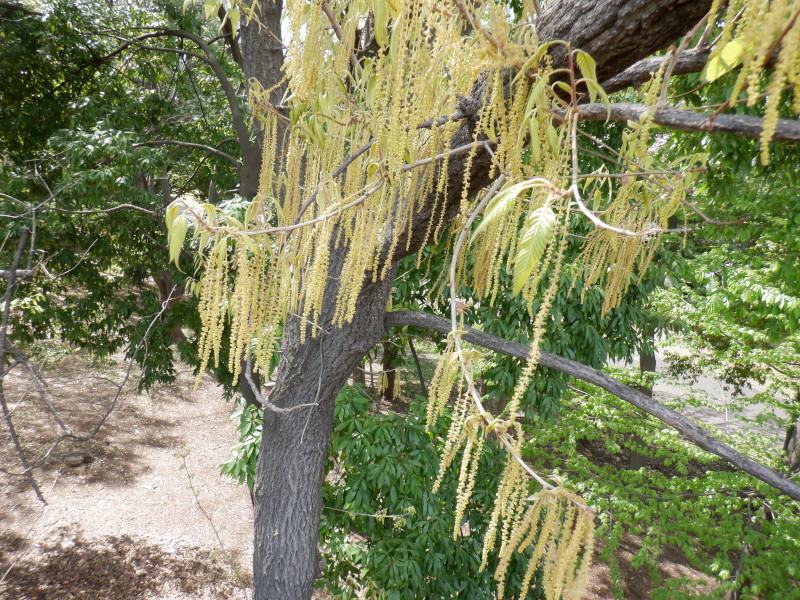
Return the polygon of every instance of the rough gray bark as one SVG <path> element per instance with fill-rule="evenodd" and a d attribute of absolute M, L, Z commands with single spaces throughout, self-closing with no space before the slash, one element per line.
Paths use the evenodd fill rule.
<path fill-rule="evenodd" d="M 282 414 L 265 409 L 262 439 L 254 489 L 255 519 L 254 576 L 254 600 L 307 599 L 311 596 L 318 565 L 317 546 L 320 513 L 322 506 L 321 487 L 324 475 L 324 465 L 332 432 L 334 404 L 338 392 L 366 353 L 380 341 L 386 305 L 391 291 L 393 276 L 392 272 L 384 281 L 366 284 L 358 301 L 354 321 L 340 328 L 330 326 L 338 285 L 329 285 L 324 297 L 322 314 L 316 339 L 308 331 L 305 343 L 300 343 L 300 327 L 307 326 L 294 316 L 287 321 L 282 342 L 282 356 L 276 372 L 276 384 L 270 395 L 270 402 L 283 409 L 309 403 L 318 405 Z M 342 267 L 344 252 L 341 248 L 331 255 L 331 263 Z"/>
<path fill-rule="evenodd" d="M 638 61 L 649 56 L 659 49 L 665 48 L 683 35 L 708 12 L 712 4 L 711 0 L 605 0 L 601 2 L 594 0 L 550 0 L 537 24 L 537 31 L 542 41 L 555 40 L 569 41 L 573 49 L 581 49 L 591 54 L 597 61 L 597 74 L 599 82 L 611 78 Z M 552 53 L 557 64 L 565 64 L 565 48 L 555 46 Z"/>
<path fill-rule="evenodd" d="M 662 405 L 636 390 L 614 379 L 603 372 L 578 362 L 542 351 L 539 364 L 597 386 L 607 391 L 674 428 L 699 447 L 724 459 L 739 469 L 767 483 L 793 499 L 800 501 L 800 485 L 786 479 L 780 474 L 750 459 L 708 434 L 705 430 L 682 415 Z M 530 355 L 530 346 L 502 339 L 469 327 L 463 327 L 462 339 L 488 349 L 525 360 Z M 440 316 L 414 311 L 399 311 L 386 314 L 385 327 L 410 326 L 423 327 L 446 333 L 450 331 L 451 321 Z"/>
<path fill-rule="evenodd" d="M 658 71 L 663 62 L 664 57 L 655 57 L 639 61 L 612 78 L 602 81 L 601 85 L 608 94 L 630 87 L 641 85 L 649 81 L 653 74 Z M 677 75 L 701 72 L 706 65 L 710 52 L 710 48 L 698 48 L 686 51 L 680 54 L 672 71 L 672 76 Z"/>
<path fill-rule="evenodd" d="M 274 107 L 279 106 L 286 89 L 286 84 L 282 83 L 283 49 L 281 38 L 281 13 L 283 9 L 283 0 L 260 0 L 255 4 L 258 21 L 252 20 L 245 22 L 244 18 L 240 27 L 242 64 L 249 93 L 252 78 L 258 82 L 265 91 L 271 89 L 269 100 Z M 254 138 L 246 148 L 242 146 L 243 164 L 241 170 L 241 194 L 250 200 L 257 194 L 262 158 L 261 144 L 262 136 L 260 131 L 257 127 Z M 279 137 L 285 132 L 285 126 L 279 123 Z M 277 170 L 280 165 L 273 165 Z"/>
<path fill-rule="evenodd" d="M 709 120 L 711 113 L 699 113 L 665 107 L 658 107 L 654 115 L 653 122 L 670 129 L 689 132 L 726 133 L 758 140 L 763 129 L 763 119 L 747 115 L 721 114 Z M 637 121 L 644 112 L 651 109 L 641 104 L 627 103 L 613 103 L 608 107 L 601 103 L 595 103 L 580 106 L 578 112 L 582 120 L 590 120 Z M 800 121 L 791 119 L 779 119 L 773 141 L 800 141 Z"/>

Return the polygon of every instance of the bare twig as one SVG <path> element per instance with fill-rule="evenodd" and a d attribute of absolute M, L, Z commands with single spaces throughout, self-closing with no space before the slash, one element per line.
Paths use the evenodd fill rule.
<path fill-rule="evenodd" d="M 326 16 L 331 24 L 332 27 L 340 42 L 345 43 L 344 34 L 338 22 L 329 5 L 325 0 L 321 0 L 321 7 Z M 349 58 L 352 65 L 356 71 L 359 78 L 361 78 L 363 71 L 358 59 L 353 51 L 351 49 Z"/>
<path fill-rule="evenodd" d="M 240 169 L 242 166 L 240 162 L 228 153 L 222 151 L 217 148 L 201 144 L 177 140 L 155 140 L 153 141 L 143 142 L 134 144 L 134 147 L 159 146 L 165 145 L 203 150 L 208 153 L 224 159 L 231 163 L 235 168 Z"/>
<path fill-rule="evenodd" d="M 261 394 L 254 382 L 252 374 L 252 358 L 248 355 L 245 365 L 244 375 L 247 382 L 250 386 L 253 393 L 257 401 L 268 410 L 280 414 L 288 414 L 302 408 L 318 406 L 318 402 L 300 404 L 292 407 L 286 408 L 279 407 L 273 404 Z"/>
<path fill-rule="evenodd" d="M 21 232 L 17 248 L 9 272 L 6 276 L 7 288 L 2 301 L 3 311 L 0 329 L 0 368 L 5 367 L 7 348 L 7 336 L 11 302 L 16 285 L 16 271 L 21 259 L 29 231 L 26 227 Z M 39 500 L 46 505 L 47 503 L 38 486 L 23 451 L 6 402 L 3 385 L 3 378 L 0 376 L 0 403 L 6 424 L 28 481 Z"/>
<path fill-rule="evenodd" d="M 738 224 L 746 221 L 750 218 L 747 216 L 742 217 L 733 221 L 723 222 L 713 220 L 700 211 L 695 204 L 683 199 L 682 198 L 681 203 L 690 208 L 708 224 L 716 226 L 729 226 Z"/>

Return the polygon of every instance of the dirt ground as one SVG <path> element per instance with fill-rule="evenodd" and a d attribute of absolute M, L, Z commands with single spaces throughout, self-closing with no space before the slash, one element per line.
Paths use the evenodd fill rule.
<path fill-rule="evenodd" d="M 228 457 L 236 437 L 235 424 L 228 418 L 234 406 L 221 400 L 221 391 L 209 377 L 194 392 L 192 372 L 184 365 L 175 384 L 160 387 L 149 394 L 136 394 L 134 381 L 128 383 L 109 418 L 93 440 L 83 444 L 67 441 L 58 446 L 34 473 L 48 505 L 39 503 L 26 480 L 0 472 L 0 597 L 23 600 L 99 599 L 213 599 L 244 598 L 251 581 L 253 511 L 247 490 L 219 472 L 219 464 Z M 124 375 L 125 364 L 107 365 L 89 369 L 86 360 L 71 354 L 56 369 L 43 371 L 51 402 L 66 426 L 79 433 L 91 431 L 106 409 Z M 60 431 L 40 401 L 31 396 L 30 380 L 14 372 L 5 381 L 6 397 L 12 409 L 29 389 L 13 416 L 29 460 L 50 448 Z M 5 425 L 0 430 L 0 467 L 8 471 L 21 470 Z M 64 462 L 65 455 L 76 452 L 89 454 L 89 462 L 72 468 Z"/>
<path fill-rule="evenodd" d="M 217 600 L 251 597 L 253 512 L 246 488 L 219 474 L 219 464 L 226 459 L 236 438 L 235 423 L 229 419 L 234 405 L 221 400 L 221 389 L 207 376 L 196 391 L 190 368 L 181 365 L 176 383 L 137 395 L 134 370 L 110 416 L 95 438 L 86 443 L 62 442 L 34 472 L 48 505 L 39 502 L 25 479 L 8 475 L 21 469 L 6 427 L 0 427 L 0 584 L 0 598 L 19 600 L 95 599 L 100 600 Z M 92 365 L 83 357 L 71 353 L 54 368 L 43 370 L 48 396 L 65 426 L 79 434 L 91 431 L 109 406 L 125 373 L 125 363 Z M 48 450 L 61 432 L 43 403 L 35 395 L 31 380 L 20 371 L 6 378 L 3 386 L 28 458 L 32 460 Z M 638 549 L 639 540 L 629 535 L 616 551 L 626 599 L 649 599 L 653 586 L 649 571 L 629 566 Z M 595 565 L 586 599 L 601 600 L 615 597 L 608 565 Z M 681 554 L 667 551 L 660 566 L 662 576 L 704 580 L 704 575 L 686 566 Z M 84 453 L 89 462 L 69 467 L 64 457 L 74 453 Z"/>

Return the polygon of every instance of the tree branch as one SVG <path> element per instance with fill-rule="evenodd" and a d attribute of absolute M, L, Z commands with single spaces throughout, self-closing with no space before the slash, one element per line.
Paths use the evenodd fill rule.
<path fill-rule="evenodd" d="M 763 119 L 746 115 L 721 114 L 710 120 L 711 115 L 670 108 L 660 108 L 655 111 L 654 120 L 656 124 L 676 130 L 692 132 L 726 133 L 759 140 L 763 127 Z M 626 103 L 615 103 L 610 105 L 610 120 L 615 121 L 637 121 L 644 112 L 652 109 L 640 104 Z M 800 120 L 779 119 L 773 141 L 800 141 Z M 600 102 L 576 107 L 581 120 L 605 121 L 608 117 L 609 108 Z"/>
<path fill-rule="evenodd" d="M 629 67 L 622 72 L 602 82 L 601 87 L 609 94 L 633 86 L 637 86 L 647 82 L 660 67 L 665 57 L 660 56 L 642 60 Z M 680 54 L 672 71 L 672 75 L 677 75 L 700 72 L 706 65 L 711 49 L 707 48 L 698 48 L 686 51 Z"/>
<path fill-rule="evenodd" d="M 202 150 L 231 162 L 238 170 L 243 166 L 234 157 L 216 148 L 201 144 L 176 140 L 155 140 L 153 141 L 143 142 L 134 144 L 134 147 L 171 145 L 172 146 L 193 148 Z"/>
<path fill-rule="evenodd" d="M 723 443 L 687 418 L 596 369 L 551 353 L 541 352 L 540 364 L 602 388 L 674 428 L 686 438 L 701 448 L 722 458 L 741 470 L 772 486 L 795 500 L 800 501 L 800 485 L 784 478 L 778 473 L 756 462 Z M 462 339 L 488 349 L 525 360 L 530 356 L 530 346 L 502 339 L 469 327 L 463 327 Z M 451 323 L 447 318 L 416 311 L 388 312 L 384 320 L 386 329 L 402 326 L 418 326 L 446 333 L 451 331 Z"/>
<path fill-rule="evenodd" d="M 0 2 L 0 9 L 7 11 L 1 16 L 5 17 L 8 12 L 15 11 L 19 11 L 26 15 L 33 16 L 44 16 L 43 13 L 30 9 L 20 4 L 11 2 Z"/>
<path fill-rule="evenodd" d="M 234 129 L 243 152 L 251 145 L 249 130 L 239 107 L 237 94 L 209 44 L 198 35 L 186 31 L 169 29 L 160 29 L 155 31 L 141 35 L 126 41 L 121 47 L 101 59 L 106 60 L 123 51 L 127 48 L 148 39 L 162 37 L 174 37 L 190 40 L 203 50 L 204 56 L 196 55 L 199 59 L 204 61 L 212 71 L 219 82 L 224 93 L 230 110 Z M 184 55 L 191 53 L 183 51 Z M 172 49 L 162 49 L 172 51 Z"/>

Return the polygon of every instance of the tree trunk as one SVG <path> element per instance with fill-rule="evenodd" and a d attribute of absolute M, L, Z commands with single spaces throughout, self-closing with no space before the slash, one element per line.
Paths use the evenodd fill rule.
<path fill-rule="evenodd" d="M 646 346 L 640 350 L 639 365 L 641 375 L 646 378 L 638 388 L 640 392 L 649 398 L 653 397 L 653 378 L 656 371 L 657 363 L 655 353 L 655 329 L 653 320 L 646 316 L 643 331 L 643 336 Z M 646 467 L 649 461 L 647 456 L 633 450 L 630 457 L 629 464 L 629 468 L 633 470 L 637 470 L 642 467 Z M 633 439 L 638 446 L 643 444 L 643 440 L 638 434 L 634 434 Z"/>
<path fill-rule="evenodd" d="M 281 37 L 281 15 L 283 8 L 283 0 L 259 0 L 255 6 L 258 20 L 243 21 L 240 28 L 242 61 L 242 66 L 249 93 L 251 80 L 257 81 L 264 90 L 270 90 L 269 101 L 275 107 L 279 106 L 287 87 L 281 70 L 284 61 Z M 246 148 L 242 147 L 242 161 L 240 191 L 245 198 L 252 199 L 257 194 L 261 169 L 263 131 L 256 125 L 254 133 L 254 141 Z M 286 126 L 280 121 L 278 127 L 278 150 L 282 144 Z M 271 165 L 276 169 L 281 169 L 280 165 Z"/>
<path fill-rule="evenodd" d="M 311 595 L 318 568 L 318 529 L 322 503 L 321 488 L 327 451 L 332 433 L 334 405 L 337 394 L 366 353 L 379 342 L 384 330 L 384 317 L 394 275 L 393 270 L 385 281 L 365 284 L 352 322 L 339 329 L 331 325 L 337 286 L 331 285 L 326 291 L 316 339 L 308 332 L 304 343 L 300 343 L 300 320 L 294 317 L 289 318 L 284 331 L 281 360 L 277 368 L 276 384 L 270 396 L 270 402 L 281 408 L 289 408 L 304 404 L 317 404 L 282 414 L 265 410 L 263 432 L 254 490 L 255 511 L 254 600 L 307 600 Z M 343 250 L 339 249 L 331 257 L 331 265 L 342 264 Z"/>
<path fill-rule="evenodd" d="M 282 352 L 270 401 L 281 409 L 313 404 L 284 414 L 266 410 L 254 491 L 255 513 L 254 600 L 307 600 L 311 597 L 318 564 L 318 532 L 325 459 L 332 432 L 334 404 L 337 393 L 367 352 L 381 340 L 384 316 L 394 271 L 382 282 L 364 284 L 352 322 L 340 329 L 331 326 L 338 276 L 343 262 L 344 252 L 340 249 L 331 253 L 329 278 L 317 337 L 308 336 L 301 345 L 299 319 L 291 316 L 285 325 Z M 662 0 L 552 1 L 538 24 L 542 39 L 565 38 L 595 55 L 600 79 L 611 77 L 631 64 L 674 41 L 702 17 L 712 1 Z M 463 154 L 450 158 L 450 183 L 441 202 L 433 196 L 419 199 L 409 240 L 404 233 L 396 247 L 408 249 L 393 257 L 395 261 L 421 248 L 427 240 L 427 224 L 433 219 L 452 220 L 460 208 L 464 169 L 471 168 L 469 193 L 475 193 L 489 182 L 492 155 L 481 148 L 469 162 Z M 242 28 L 242 50 L 245 74 L 264 83 L 280 62 L 278 46 L 265 39 L 270 36 L 253 23 Z M 459 107 L 465 118 L 452 140 L 454 145 L 472 142 L 475 122 L 486 90 L 485 77 Z M 272 19 L 274 34 L 280 31 L 280 2 L 260 0 L 262 24 Z M 254 160 L 243 169 L 242 193 L 249 198 L 258 180 Z M 571 22 L 575 16 L 576 26 L 562 32 L 557 25 Z"/>

